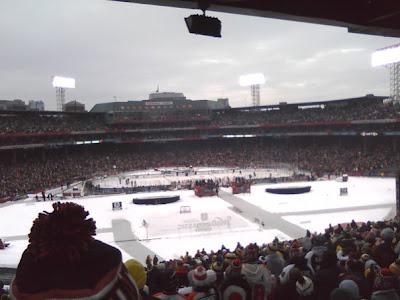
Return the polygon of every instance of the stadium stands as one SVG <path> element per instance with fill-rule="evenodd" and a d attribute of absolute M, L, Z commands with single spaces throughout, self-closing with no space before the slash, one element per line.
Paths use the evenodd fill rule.
<path fill-rule="evenodd" d="M 322 300 L 399 299 L 400 287 L 400 261 L 397 257 L 400 253 L 400 219 L 362 223 L 351 222 L 328 227 L 324 233 L 312 233 L 307 231 L 306 236 L 297 239 L 281 241 L 277 239 L 269 243 L 258 241 L 243 247 L 239 241 L 234 249 L 229 249 L 224 246 L 210 251 L 200 250 L 193 254 L 183 253 L 179 259 L 168 259 L 162 262 L 156 257 L 147 256 L 146 267 L 134 259 L 127 260 L 122 267 L 120 250 L 91 238 L 95 231 L 95 223 L 78 204 L 68 203 L 53 203 L 54 212 L 46 212 L 39 215 L 31 229 L 28 249 L 24 253 L 17 270 L 16 277 L 11 286 L 10 294 L 17 299 L 29 297 L 39 297 L 43 293 L 54 295 L 62 293 L 63 299 L 76 298 L 89 283 L 88 278 L 102 289 L 106 289 L 101 283 L 111 277 L 103 275 L 112 271 L 113 276 L 120 271 L 119 281 L 115 281 L 112 291 L 115 299 L 125 299 L 115 290 L 120 289 L 130 295 L 129 299 L 201 299 L 280 300 Z M 62 238 L 48 240 L 52 235 L 43 233 L 47 230 L 51 232 L 55 224 Z M 97 268 L 97 272 L 92 271 L 93 263 L 102 259 L 101 268 Z M 0 295 L 7 295 L 8 291 L 0 287 Z M 60 268 L 64 261 L 68 262 L 68 266 Z M 85 277 L 80 278 L 80 272 L 85 272 Z M 95 293 L 90 288 L 84 293 Z M 57 266 L 58 272 L 54 273 L 52 269 Z M 106 295 L 97 299 L 109 299 Z M 41 271 L 36 270 L 38 266 L 43 267 Z M 71 234 L 75 235 L 74 239 L 69 238 Z M 59 285 L 64 288 L 57 291 Z M 33 259 L 39 253 L 39 258 Z M 128 275 L 132 280 L 127 280 Z"/>

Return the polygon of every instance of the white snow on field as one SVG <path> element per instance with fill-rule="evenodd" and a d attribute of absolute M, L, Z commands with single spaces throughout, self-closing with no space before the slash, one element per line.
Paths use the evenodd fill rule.
<path fill-rule="evenodd" d="M 152 249 L 158 249 L 158 253 L 161 257 L 176 258 L 180 258 L 180 256 L 184 255 L 186 251 L 193 254 L 198 250 L 203 248 L 207 251 L 220 249 L 222 245 L 230 249 L 234 249 L 238 241 L 243 245 L 246 245 L 253 242 L 262 243 L 267 243 L 271 241 L 276 237 L 280 240 L 286 240 L 289 238 L 278 230 L 264 230 L 256 232 L 231 232 L 228 239 L 223 235 L 216 233 L 210 233 L 206 235 L 193 238 L 194 237 L 187 237 L 171 239 L 157 239 L 143 242 L 143 244 Z M 186 249 L 182 252 L 181 248 Z"/>
<path fill-rule="evenodd" d="M 165 192 L 141 193 L 129 195 L 119 195 L 100 197 L 91 197 L 69 200 L 84 206 L 88 210 L 95 221 L 98 229 L 109 230 L 109 232 L 97 234 L 96 238 L 117 247 L 117 242 L 130 242 L 126 240 L 115 241 L 111 229 L 113 220 L 119 219 L 128 220 L 131 224 L 132 233 L 147 247 L 164 258 L 174 258 L 188 251 L 194 251 L 206 244 L 213 248 L 219 248 L 223 243 L 232 247 L 239 241 L 271 241 L 276 235 L 283 239 L 289 238 L 277 230 L 260 230 L 258 225 L 245 219 L 231 210 L 228 203 L 217 197 L 207 197 L 199 198 L 195 196 L 193 191 L 169 191 Z M 0 205 L 1 216 L 0 221 L 0 236 L 7 241 L 7 237 L 17 239 L 12 241 L 10 247 L 0 252 L 0 266 L 17 265 L 20 256 L 28 243 L 24 239 L 22 244 L 21 238 L 26 239 L 34 220 L 40 211 L 52 211 L 52 202 L 21 201 L 9 204 Z M 134 205 L 131 198 L 165 196 L 178 195 L 179 193 L 181 200 L 175 203 L 163 205 Z M 112 211 L 112 202 L 121 201 L 123 209 L 118 211 Z M 180 214 L 180 206 L 190 206 L 192 212 Z M 123 255 L 126 259 L 131 256 L 123 251 Z M 147 228 L 143 226 L 143 219 L 148 224 Z M 137 254 L 141 257 L 145 257 L 142 252 Z M 132 236 L 128 231 L 125 236 Z"/>
<path fill-rule="evenodd" d="M 275 213 L 296 212 L 338 208 L 382 204 L 390 204 L 395 202 L 395 178 L 378 178 L 356 177 L 350 177 L 348 182 L 340 182 L 332 180 L 328 181 L 302 182 L 271 184 L 264 184 L 252 186 L 251 190 L 251 194 L 241 194 L 237 196 L 242 199 L 251 203 L 267 211 Z M 311 192 L 297 195 L 280 195 L 265 192 L 265 188 L 270 188 L 288 186 L 307 186 L 312 185 Z M 340 196 L 340 188 L 348 187 L 348 196 Z M 225 190 L 230 192 L 230 188 Z"/>
<path fill-rule="evenodd" d="M 294 216 L 283 216 L 284 219 L 288 221 L 312 232 L 323 232 L 323 230 L 329 226 L 329 222 L 333 226 L 344 223 L 349 223 L 353 218 L 356 222 L 365 221 L 377 221 L 381 220 L 389 214 L 391 208 L 376 208 L 374 209 L 364 210 L 346 211 L 331 213 Z"/>
<path fill-rule="evenodd" d="M 272 241 L 276 235 L 280 240 L 289 238 L 277 228 L 260 231 L 259 225 L 249 221 L 230 209 L 230 204 L 217 197 L 195 197 L 193 191 L 170 191 L 162 192 L 141 193 L 128 195 L 94 196 L 69 200 L 84 206 L 96 222 L 97 227 L 101 232 L 95 237 L 122 250 L 124 261 L 132 256 L 144 258 L 147 253 L 127 253 L 117 245 L 132 243 L 132 232 L 141 244 L 165 259 L 176 258 L 188 251 L 192 253 L 204 247 L 206 250 L 217 249 L 223 245 L 233 248 L 238 241 L 243 245 L 255 241 L 260 243 Z M 320 181 L 303 183 L 265 184 L 252 186 L 252 194 L 241 194 L 237 196 L 267 211 L 274 213 L 281 213 L 284 219 L 303 228 L 321 232 L 330 224 L 349 222 L 353 219 L 357 221 L 381 220 L 387 216 L 391 207 L 345 211 L 347 210 L 313 214 L 309 211 L 384 204 L 395 205 L 395 179 L 380 178 L 362 178 L 350 177 L 347 183 L 333 181 Z M 52 202 L 35 202 L 31 200 L 0 204 L 0 237 L 12 244 L 5 250 L 0 250 L 0 266 L 17 266 L 21 255 L 27 245 L 27 236 L 34 220 L 41 211 L 52 211 Z M 272 186 L 297 186 L 305 184 L 313 186 L 310 193 L 299 195 L 277 195 L 266 193 L 264 188 Z M 171 196 L 180 194 L 181 200 L 175 203 L 163 205 L 134 205 L 131 198 L 142 197 Z M 131 232 L 118 233 L 120 241 L 116 241 L 112 230 L 112 220 L 128 220 L 131 225 Z M 118 211 L 112 211 L 112 202 L 121 201 L 123 209 Z M 348 187 L 349 196 L 339 196 L 339 187 Z M 190 206 L 191 213 L 180 213 L 181 206 Z M 147 229 L 143 224 L 143 219 L 148 225 Z"/>

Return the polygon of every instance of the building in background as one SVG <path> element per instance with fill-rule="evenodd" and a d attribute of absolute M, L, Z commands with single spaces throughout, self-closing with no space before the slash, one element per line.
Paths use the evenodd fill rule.
<path fill-rule="evenodd" d="M 14 99 L 16 100 L 0 100 L 0 110 L 13 111 L 24 111 L 28 110 L 28 107 L 23 100 L 19 99 Z"/>
<path fill-rule="evenodd" d="M 73 101 L 68 102 L 63 105 L 63 111 L 66 112 L 85 112 L 85 105 L 75 100 Z"/>
<path fill-rule="evenodd" d="M 134 101 L 130 100 L 125 102 L 111 102 L 96 104 L 91 110 L 91 112 L 118 113 L 160 113 L 164 113 L 180 111 L 204 111 L 229 108 L 229 101 L 227 98 L 215 100 L 191 100 L 186 98 L 183 93 L 167 92 L 158 92 L 154 93 L 151 93 L 148 100 L 138 100 Z"/>
<path fill-rule="evenodd" d="M 29 100 L 28 106 L 29 110 L 36 111 L 44 111 L 45 109 L 44 102 L 41 100 Z"/>

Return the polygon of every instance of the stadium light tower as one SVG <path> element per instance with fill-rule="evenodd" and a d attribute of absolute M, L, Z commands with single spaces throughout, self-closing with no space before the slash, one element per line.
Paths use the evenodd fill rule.
<path fill-rule="evenodd" d="M 374 52 L 371 57 L 371 64 L 373 67 L 380 66 L 384 66 L 389 68 L 390 74 L 390 96 L 393 101 L 400 102 L 400 44 L 395 45 L 391 46 L 385 48 L 379 49 Z"/>
<path fill-rule="evenodd" d="M 261 84 L 265 84 L 266 81 L 265 76 L 261 73 L 256 73 L 252 74 L 249 74 L 240 76 L 239 80 L 239 84 L 242 86 L 250 86 L 253 106 L 259 106 L 260 104 L 260 86 Z"/>
<path fill-rule="evenodd" d="M 75 79 L 71 78 L 64 77 L 58 76 L 54 76 L 52 80 L 52 84 L 55 89 L 56 87 L 56 94 L 57 110 L 62 111 L 65 103 L 65 97 L 66 89 L 69 88 L 75 88 Z"/>

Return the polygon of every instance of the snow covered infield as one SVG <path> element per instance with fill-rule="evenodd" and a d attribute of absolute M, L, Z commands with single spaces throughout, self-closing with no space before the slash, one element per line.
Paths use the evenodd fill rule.
<path fill-rule="evenodd" d="M 268 221 L 261 219 L 256 222 L 251 210 L 240 213 L 232 207 L 232 204 L 218 197 L 195 197 L 193 191 L 182 190 L 178 191 L 157 192 L 76 198 L 62 201 L 72 201 L 84 206 L 96 222 L 98 230 L 97 238 L 119 248 L 122 252 L 124 259 L 134 257 L 144 262 L 147 254 L 155 253 L 162 258 L 176 258 L 188 251 L 192 253 L 203 247 L 207 250 L 219 248 L 223 244 L 228 247 L 234 247 L 238 241 L 245 244 L 255 241 L 260 242 L 270 242 L 276 236 L 280 239 L 296 238 L 287 233 L 278 222 L 264 228 L 258 222 L 264 220 L 267 225 Z M 324 181 L 306 182 L 313 187 L 310 193 L 298 195 L 278 195 L 266 193 L 264 189 L 272 184 L 263 184 L 252 186 L 252 193 L 236 195 L 235 201 L 251 204 L 259 210 L 274 214 L 284 221 L 288 221 L 302 230 L 323 231 L 330 223 L 334 224 L 352 221 L 382 220 L 392 213 L 395 205 L 395 178 L 385 178 L 350 177 L 347 183 L 332 180 Z M 23 251 L 27 245 L 27 235 L 37 214 L 44 210 L 51 211 L 52 202 L 35 202 L 33 198 L 0 205 L 0 238 L 12 244 L 5 250 L 0 250 L 0 267 L 16 267 Z M 180 195 L 179 202 L 162 205 L 134 205 L 131 198 L 138 197 L 162 196 Z M 112 210 L 112 202 L 122 201 L 122 210 Z M 348 196 L 340 196 L 339 191 L 340 187 L 347 187 L 349 191 Z M 180 206 L 191 206 L 191 213 L 180 213 Z M 291 183 L 273 184 L 286 186 L 303 184 L 298 182 Z M 230 188 L 221 190 L 230 193 Z M 143 219 L 147 225 L 143 225 Z"/>

